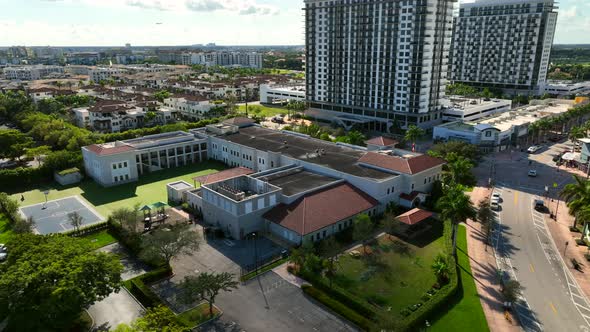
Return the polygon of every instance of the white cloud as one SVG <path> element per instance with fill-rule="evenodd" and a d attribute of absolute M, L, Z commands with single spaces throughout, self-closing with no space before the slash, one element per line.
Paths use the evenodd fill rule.
<path fill-rule="evenodd" d="M 190 13 L 191 12 L 214 12 L 221 11 L 243 15 L 256 15 L 261 16 L 278 14 L 279 10 L 274 6 L 259 3 L 257 0 L 127 0 L 123 1 L 119 0 L 43 0 L 46 1 L 58 1 L 64 4 L 68 4 L 80 2 L 93 6 L 121 8 L 121 6 L 125 6 L 145 10 L 170 11 Z"/>
<path fill-rule="evenodd" d="M 574 6 L 567 10 L 561 10 L 558 14 L 558 16 L 560 16 L 563 18 L 570 19 L 575 17 L 578 16 L 577 13 L 577 6 Z"/>

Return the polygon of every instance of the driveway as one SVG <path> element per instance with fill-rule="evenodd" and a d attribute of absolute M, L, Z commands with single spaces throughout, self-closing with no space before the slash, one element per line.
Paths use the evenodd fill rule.
<path fill-rule="evenodd" d="M 103 300 L 94 304 L 88 310 L 94 321 L 94 331 L 108 331 L 115 328 L 122 323 L 129 324 L 142 315 L 144 308 L 123 288 L 117 293 L 113 293 Z M 101 251 L 113 253 L 118 255 L 123 266 L 122 280 L 127 280 L 146 272 L 146 266 L 130 255 L 125 248 L 118 243 L 115 243 L 104 247 L 97 250 Z"/>
<path fill-rule="evenodd" d="M 271 271 L 251 280 L 230 293 L 223 293 L 219 295 L 216 304 L 225 312 L 220 319 L 201 328 L 202 331 L 328 331 L 357 331 L 354 327 L 328 311 L 311 300 L 297 287 L 286 281 L 277 274 Z"/>

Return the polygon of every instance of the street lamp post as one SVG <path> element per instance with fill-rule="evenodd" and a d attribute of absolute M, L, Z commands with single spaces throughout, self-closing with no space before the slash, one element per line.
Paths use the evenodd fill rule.
<path fill-rule="evenodd" d="M 258 265 L 257 262 L 257 239 L 256 234 L 254 231 L 251 235 L 253 236 L 254 240 L 254 249 L 255 267 L 255 275 L 258 275 L 257 270 Z"/>

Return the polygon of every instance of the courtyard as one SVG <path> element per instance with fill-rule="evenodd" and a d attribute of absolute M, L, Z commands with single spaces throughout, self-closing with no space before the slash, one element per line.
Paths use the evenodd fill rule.
<path fill-rule="evenodd" d="M 421 297 L 436 283 L 436 278 L 431 268 L 432 263 L 435 257 L 444 250 L 443 226 L 441 221 L 432 220 L 432 227 L 415 240 L 405 241 L 394 236 L 382 235 L 366 248 L 368 254 L 352 255 L 345 253 L 339 257 L 337 273 L 332 282 L 356 296 L 400 319 L 402 309 L 422 301 Z M 355 248 L 356 252 L 363 253 L 363 247 Z"/>

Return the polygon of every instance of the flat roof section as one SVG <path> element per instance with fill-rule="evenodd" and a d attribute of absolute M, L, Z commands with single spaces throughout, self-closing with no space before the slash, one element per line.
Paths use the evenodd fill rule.
<path fill-rule="evenodd" d="M 186 132 L 180 131 L 171 132 L 153 135 L 150 135 L 138 138 L 121 141 L 124 143 L 137 148 L 142 148 L 155 145 L 162 145 L 169 144 L 168 140 L 176 140 L 184 137 L 186 141 L 195 139 L 194 135 Z M 180 142 L 185 140 L 177 140 Z"/>
<path fill-rule="evenodd" d="M 306 171 L 303 171 L 294 173 L 273 179 L 267 182 L 281 188 L 284 195 L 291 196 L 311 190 L 341 180 Z"/>
<path fill-rule="evenodd" d="M 182 181 L 180 181 L 178 182 L 170 183 L 169 186 L 176 190 L 183 190 L 192 188 L 192 186 L 186 182 Z"/>
<path fill-rule="evenodd" d="M 358 160 L 367 152 L 333 144 L 319 140 L 298 136 L 256 126 L 250 127 L 242 128 L 236 133 L 220 136 L 224 140 L 263 151 L 269 151 L 282 154 L 292 158 L 316 164 L 355 176 L 380 180 L 394 177 L 397 175 L 386 172 L 362 166 L 358 164 Z M 314 151 L 322 149 L 325 153 L 319 156 Z"/>

